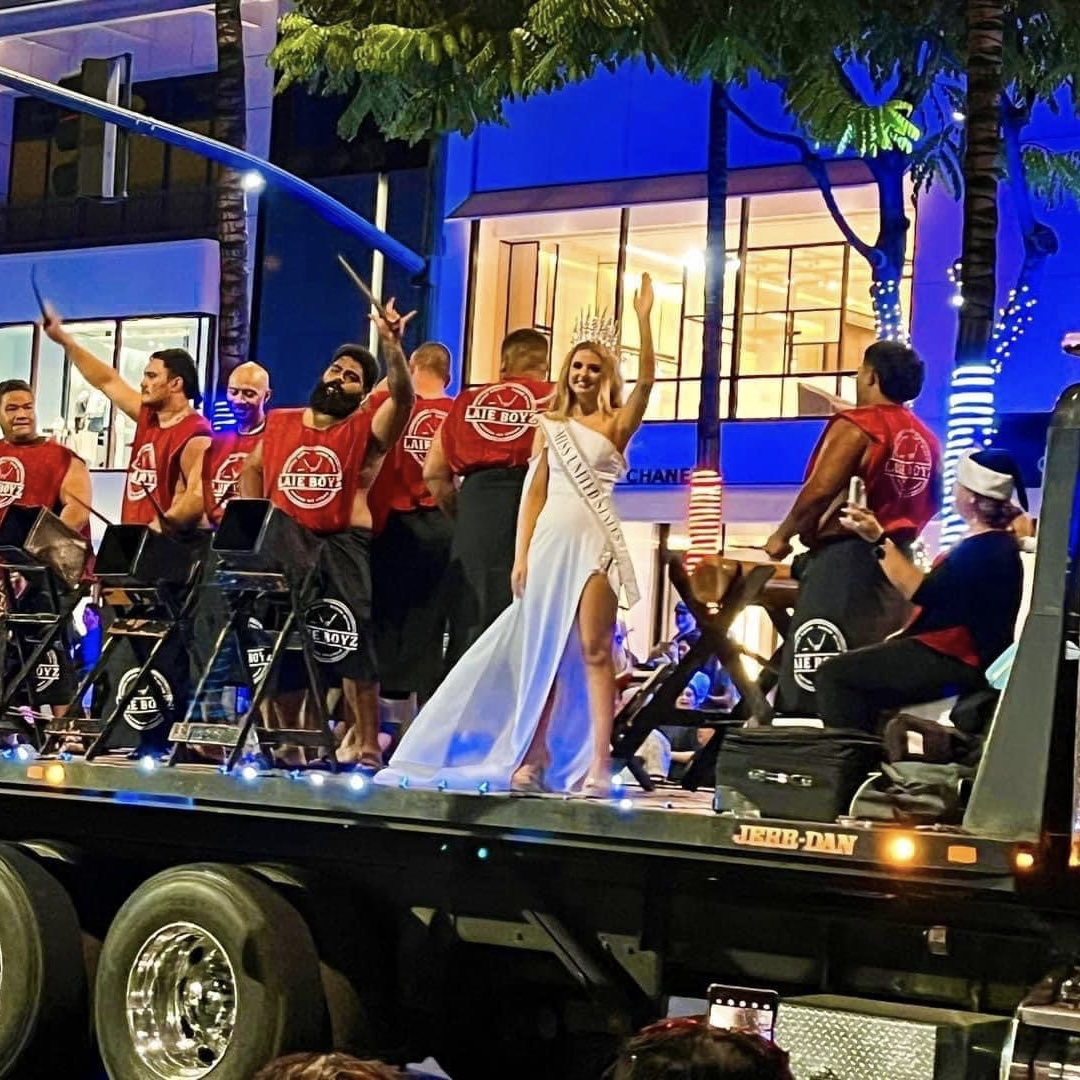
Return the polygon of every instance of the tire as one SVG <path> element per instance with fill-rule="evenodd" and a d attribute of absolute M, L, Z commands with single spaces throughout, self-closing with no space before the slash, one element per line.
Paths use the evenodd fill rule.
<path fill-rule="evenodd" d="M 172 1080 L 172 1076 L 207 1077 L 216 1080 L 248 1080 L 263 1064 L 288 1051 L 318 1049 L 324 1024 L 324 1005 L 317 952 L 308 928 L 296 910 L 264 883 L 242 869 L 219 864 L 193 864 L 160 872 L 135 890 L 116 915 L 101 951 L 96 982 L 95 1021 L 101 1059 L 111 1080 Z M 214 1018 L 189 1041 L 199 1049 L 183 1048 L 188 1066 L 184 1070 L 167 1059 L 145 1039 L 137 1046 L 134 1024 L 153 1035 L 154 1017 L 164 1017 L 189 982 L 195 986 L 197 980 L 213 979 L 218 998 L 200 994 L 196 1000 L 201 1016 Z M 133 1020 L 129 1015 L 129 977 L 152 1004 Z M 157 1029 L 167 1048 L 192 1032 L 171 1029 L 167 1022 Z M 176 967 L 177 984 L 168 983 L 169 970 Z M 224 1014 L 219 1036 L 214 1037 L 215 1023 Z M 181 1006 L 182 1016 L 193 1016 Z"/>
<path fill-rule="evenodd" d="M 87 993 L 80 922 L 69 896 L 56 879 L 26 855 L 6 844 L 0 844 L 0 1077 L 17 1077 L 21 1080 L 73 1075 L 87 1054 L 88 1016 Z"/>
<path fill-rule="evenodd" d="M 393 1056 L 397 1048 L 392 1021 L 395 971 L 394 924 L 376 905 L 339 883 L 302 867 L 280 864 L 247 864 L 246 869 L 270 885 L 301 913 L 312 933 L 319 954 L 322 985 L 327 1008 L 328 1027 L 324 1041 L 330 1048 L 366 1059 Z"/>

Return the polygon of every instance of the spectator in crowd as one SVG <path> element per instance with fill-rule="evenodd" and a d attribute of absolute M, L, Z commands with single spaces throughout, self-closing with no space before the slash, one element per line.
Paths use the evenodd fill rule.
<path fill-rule="evenodd" d="M 629 1041 L 607 1076 L 608 1080 L 715 1080 L 793 1080 L 786 1052 L 758 1036 L 709 1026 L 703 1018 L 678 1018 L 664 1021 L 647 1027 Z"/>
<path fill-rule="evenodd" d="M 342 1053 L 305 1053 L 291 1054 L 277 1059 L 266 1066 L 255 1075 L 254 1080 L 405 1080 L 406 1074 L 394 1067 L 372 1060 L 363 1061 Z"/>

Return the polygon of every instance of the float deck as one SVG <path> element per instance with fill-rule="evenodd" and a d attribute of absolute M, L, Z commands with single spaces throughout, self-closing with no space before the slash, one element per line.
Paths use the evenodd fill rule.
<path fill-rule="evenodd" d="M 711 791 L 688 792 L 676 787 L 660 787 L 650 794 L 628 785 L 607 801 L 579 797 L 457 793 L 380 787 L 354 774 L 264 772 L 247 781 L 208 766 L 143 769 L 138 764 L 45 760 L 0 763 L 0 835 L 26 838 L 28 819 L 73 822 L 64 812 L 76 805 L 79 832 L 109 832 L 110 808 L 142 809 L 159 813 L 119 815 L 120 842 L 141 831 L 141 821 L 212 844 L 214 834 L 276 823 L 327 839 L 345 830 L 358 857 L 368 843 L 380 847 L 393 837 L 464 838 L 479 844 L 501 843 L 520 848 L 540 846 L 697 864 L 705 870 L 725 863 L 794 871 L 819 869 L 846 876 L 884 877 L 1006 892 L 1014 890 L 1017 842 L 949 828 L 910 829 L 850 822 L 831 824 L 771 820 L 713 812 Z"/>

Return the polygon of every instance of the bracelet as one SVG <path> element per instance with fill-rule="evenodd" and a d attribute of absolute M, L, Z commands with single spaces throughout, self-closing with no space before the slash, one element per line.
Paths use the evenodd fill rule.
<path fill-rule="evenodd" d="M 880 538 L 873 544 L 873 551 L 876 558 L 880 561 L 885 559 L 886 553 L 885 542 L 888 538 L 883 532 Z"/>

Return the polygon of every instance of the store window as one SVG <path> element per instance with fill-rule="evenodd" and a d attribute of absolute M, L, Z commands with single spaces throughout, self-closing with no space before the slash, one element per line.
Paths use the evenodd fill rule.
<path fill-rule="evenodd" d="M 36 388 L 39 424 L 77 452 L 91 468 L 126 468 L 135 427 L 134 421 L 112 407 L 105 395 L 92 388 L 67 361 L 61 348 L 42 335 L 39 341 Z M 206 385 L 209 354 L 210 319 L 204 316 L 180 316 L 99 321 L 67 324 L 67 329 L 98 358 L 119 370 L 124 380 L 138 387 L 149 354 L 160 349 L 175 347 L 187 348 L 197 362 L 201 384 Z"/>
<path fill-rule="evenodd" d="M 639 343 L 631 299 L 643 272 L 649 272 L 657 289 L 653 328 L 657 355 L 657 378 L 647 420 L 693 420 L 699 412 L 702 353 L 706 210 L 703 200 L 564 213 L 508 216 L 479 222 L 466 382 L 476 384 L 498 377 L 498 343 L 506 332 L 527 325 L 540 329 L 551 338 L 555 370 L 568 349 L 575 321 L 582 311 L 606 312 L 620 321 L 624 376 L 632 386 Z M 875 340 L 868 265 L 846 244 L 817 190 L 728 200 L 725 245 L 725 309 L 722 327 L 720 415 L 729 418 L 761 418 L 821 414 L 832 398 L 854 399 L 854 376 L 866 346 Z M 861 236 L 874 237 L 877 226 L 876 190 L 868 185 L 836 190 L 836 198 L 849 223 Z M 905 312 L 910 313 L 910 250 L 901 293 Z"/>
<path fill-rule="evenodd" d="M 118 366 L 121 376 L 132 385 L 138 386 L 149 357 L 152 353 L 170 348 L 182 348 L 188 351 L 195 360 L 200 374 L 200 382 L 205 384 L 208 347 L 208 319 L 198 317 L 128 319 L 121 322 L 121 330 Z M 126 468 L 135 431 L 135 423 L 124 414 L 118 412 L 113 425 L 111 468 Z"/>
<path fill-rule="evenodd" d="M 0 381 L 15 379 L 30 381 L 33 357 L 34 329 L 31 324 L 0 327 Z"/>

